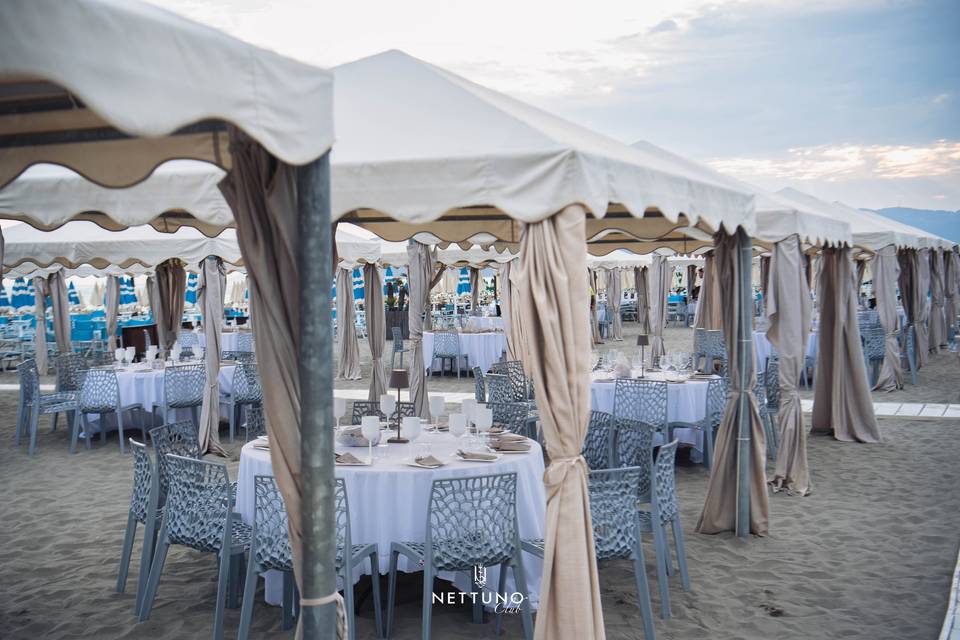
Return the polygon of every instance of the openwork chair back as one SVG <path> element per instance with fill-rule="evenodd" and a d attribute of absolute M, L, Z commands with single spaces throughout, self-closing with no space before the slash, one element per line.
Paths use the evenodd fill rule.
<path fill-rule="evenodd" d="M 511 432 L 523 435 L 529 437 L 527 425 L 527 420 L 530 415 L 531 405 L 525 402 L 489 402 L 486 407 L 492 410 L 493 423 L 502 426 Z"/>
<path fill-rule="evenodd" d="M 613 415 L 608 413 L 599 411 L 591 411 L 588 427 L 583 446 L 582 453 L 590 469 L 607 469 L 612 466 L 613 442 Z"/>
<path fill-rule="evenodd" d="M 128 442 L 131 446 L 133 453 L 133 487 L 131 495 L 130 512 L 135 517 L 137 521 L 145 524 L 149 514 L 156 512 L 159 499 L 159 478 L 148 451 L 146 445 L 131 438 Z"/>
<path fill-rule="evenodd" d="M 22 402 L 26 406 L 36 401 L 39 394 L 39 378 L 35 359 L 28 359 L 17 366 Z"/>
<path fill-rule="evenodd" d="M 489 403 L 503 403 L 515 401 L 514 393 L 509 378 L 503 374 L 489 373 L 485 375 L 484 380 L 487 390 Z"/>
<path fill-rule="evenodd" d="M 722 331 L 718 330 L 707 330 L 705 333 L 704 344 L 706 357 L 709 365 L 714 359 L 726 361 L 726 346 L 724 340 Z"/>
<path fill-rule="evenodd" d="M 252 534 L 255 553 L 255 560 L 261 569 L 274 569 L 292 572 L 292 554 L 288 534 L 288 520 L 283 499 L 273 476 L 256 475 L 254 479 L 255 497 L 255 520 Z"/>
<path fill-rule="evenodd" d="M 179 544 L 206 552 L 217 552 L 222 548 L 225 525 L 231 509 L 231 492 L 226 464 L 212 462 L 168 454 L 166 460 L 169 473 L 169 487 L 165 505 L 165 521 L 168 541 L 172 544 Z"/>
<path fill-rule="evenodd" d="M 767 363 L 766 369 L 764 373 L 764 384 L 767 404 L 770 409 L 775 411 L 779 408 L 780 394 L 779 369 L 779 357 L 770 357 Z"/>
<path fill-rule="evenodd" d="M 235 367 L 233 377 L 233 394 L 235 402 L 248 403 L 260 403 L 262 400 L 262 388 L 256 364 L 246 363 L 240 363 Z"/>
<path fill-rule="evenodd" d="M 192 364 L 167 367 L 164 372 L 164 385 L 165 403 L 168 408 L 181 408 L 197 406 L 202 404 L 204 387 L 206 380 L 205 366 L 201 364 Z"/>
<path fill-rule="evenodd" d="M 79 405 L 82 413 L 103 413 L 116 410 L 119 404 L 119 386 L 115 370 L 110 369 L 92 369 L 85 372 L 82 377 L 82 382 L 79 395 Z"/>
<path fill-rule="evenodd" d="M 267 433 L 264 411 L 262 405 L 253 405 L 247 413 L 245 427 L 248 439 L 250 436 L 255 437 L 266 435 Z"/>
<path fill-rule="evenodd" d="M 597 559 L 631 558 L 638 544 L 637 509 L 637 497 L 640 480 L 643 470 L 638 467 L 626 467 L 616 469 L 594 470 L 589 473 L 588 484 L 591 515 Z"/>
<path fill-rule="evenodd" d="M 615 419 L 623 418 L 645 422 L 660 430 L 666 430 L 668 421 L 668 391 L 666 382 L 629 379 L 617 379 L 615 383 L 613 415 Z"/>
<path fill-rule="evenodd" d="M 237 335 L 237 350 L 243 352 L 255 352 L 254 333 L 246 332 L 239 332 Z"/>
<path fill-rule="evenodd" d="M 404 346 L 402 334 L 400 327 L 395 326 L 391 328 L 392 333 L 393 345 L 393 351 L 398 352 L 403 350 Z"/>
<path fill-rule="evenodd" d="M 150 437 L 156 451 L 161 500 L 162 502 L 169 492 L 169 479 L 172 472 L 168 465 L 168 455 L 172 455 L 196 459 L 200 459 L 200 450 L 197 430 L 191 421 L 182 421 L 154 428 L 149 431 Z"/>
<path fill-rule="evenodd" d="M 59 355 L 56 360 L 56 389 L 58 392 L 69 391 L 77 391 L 80 389 L 82 373 L 86 366 L 85 358 L 81 354 L 71 354 Z"/>
<path fill-rule="evenodd" d="M 693 346 L 694 356 L 696 360 L 706 355 L 706 329 L 702 328 L 694 328 L 694 344 Z"/>
<path fill-rule="evenodd" d="M 334 494 L 337 556 L 338 560 L 342 560 L 345 554 L 349 553 L 352 545 L 351 529 L 349 515 L 349 505 L 344 479 L 335 479 L 335 496 Z"/>
<path fill-rule="evenodd" d="M 478 403 L 484 403 L 487 401 L 486 394 L 486 387 L 485 385 L 484 374 L 479 366 L 474 366 L 472 370 L 475 381 L 475 398 Z"/>
<path fill-rule="evenodd" d="M 459 342 L 459 334 L 452 332 L 438 332 L 434 334 L 433 355 L 435 358 L 440 357 L 454 358 L 459 357 L 460 353 Z"/>
<path fill-rule="evenodd" d="M 524 372 L 522 361 L 506 361 L 493 364 L 490 369 L 490 373 L 506 375 L 509 379 L 512 392 L 516 401 L 526 400 L 528 396 L 528 380 Z"/>
<path fill-rule="evenodd" d="M 722 378 L 709 380 L 707 389 L 706 426 L 710 428 L 718 428 L 722 419 L 725 409 L 728 392 L 726 381 Z"/>
<path fill-rule="evenodd" d="M 640 469 L 640 475 L 637 487 L 638 491 L 636 495 L 641 502 L 648 502 L 650 498 L 650 480 L 653 463 L 653 446 L 655 429 L 647 423 L 635 420 L 614 418 L 614 459 L 611 463 L 618 467 L 636 467 Z"/>
<path fill-rule="evenodd" d="M 882 327 L 870 326 L 861 329 L 864 346 L 864 353 L 865 357 L 868 361 L 879 360 L 883 360 L 885 353 L 885 334 Z"/>
<path fill-rule="evenodd" d="M 678 444 L 678 440 L 673 440 L 671 443 L 661 446 L 654 464 L 654 476 L 653 499 L 656 509 L 659 513 L 661 523 L 667 523 L 678 515 L 678 504 L 676 492 L 675 471 L 675 460 Z"/>
<path fill-rule="evenodd" d="M 396 403 L 396 407 L 389 419 L 392 423 L 407 417 L 413 417 L 417 415 L 414 402 L 410 401 L 401 401 Z"/>
<path fill-rule="evenodd" d="M 352 424 L 359 425 L 363 417 L 377 415 L 384 421 L 387 417 L 381 412 L 379 401 L 369 401 L 357 400 L 353 402 L 351 416 Z"/>
<path fill-rule="evenodd" d="M 431 557 L 436 570 L 465 570 L 472 567 L 499 564 L 511 559 L 519 542 L 516 515 L 516 495 L 517 473 L 502 474 L 433 480 L 428 516 L 425 553 Z"/>
<path fill-rule="evenodd" d="M 190 348 L 199 347 L 200 345 L 198 334 L 191 331 L 182 331 L 178 333 L 177 341 L 182 348 Z"/>
<path fill-rule="evenodd" d="M 256 361 L 255 353 L 250 351 L 225 351 L 221 351 L 221 360 L 228 361 L 235 361 L 241 363 L 252 363 Z"/>

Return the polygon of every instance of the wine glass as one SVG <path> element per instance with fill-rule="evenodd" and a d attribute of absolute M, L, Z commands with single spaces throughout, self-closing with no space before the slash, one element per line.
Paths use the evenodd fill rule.
<path fill-rule="evenodd" d="M 412 441 L 418 438 L 421 433 L 421 424 L 419 416 L 413 416 L 411 417 L 404 417 L 402 420 L 402 436 Z"/>
<path fill-rule="evenodd" d="M 473 413 L 477 405 L 477 400 L 474 398 L 466 398 L 461 403 L 461 413 L 465 416 L 467 428 L 469 428 L 473 420 Z"/>
<path fill-rule="evenodd" d="M 441 422 L 440 421 L 445 409 L 445 400 L 443 396 L 436 394 L 429 396 L 429 409 L 435 425 L 438 430 Z"/>
<path fill-rule="evenodd" d="M 492 422 L 493 418 L 492 413 L 492 409 L 487 408 L 484 406 L 478 406 L 475 410 L 475 417 L 477 429 L 484 437 L 484 442 L 489 442 L 488 434 L 492 427 Z"/>
<path fill-rule="evenodd" d="M 121 368 L 125 357 L 126 351 L 122 348 L 116 348 L 114 356 L 117 368 Z"/>
<path fill-rule="evenodd" d="M 380 424 L 379 417 L 375 415 L 373 416 L 364 416 L 361 420 L 361 432 L 363 436 L 368 442 L 368 464 L 372 464 L 373 457 L 372 451 L 374 440 L 380 436 Z"/>
<path fill-rule="evenodd" d="M 334 397 L 333 414 L 337 421 L 336 430 L 340 431 L 340 420 L 345 416 L 346 410 L 346 399 Z"/>
<path fill-rule="evenodd" d="M 135 357 L 135 347 L 126 347 L 124 360 L 128 364 L 132 363 Z"/>
<path fill-rule="evenodd" d="M 389 422 L 396 408 L 396 399 L 389 394 L 382 394 L 380 397 L 380 408 L 382 413 L 386 415 Z"/>
<path fill-rule="evenodd" d="M 462 413 L 454 413 L 449 415 L 449 429 L 451 434 L 458 439 L 463 436 L 466 431 L 466 416 Z"/>

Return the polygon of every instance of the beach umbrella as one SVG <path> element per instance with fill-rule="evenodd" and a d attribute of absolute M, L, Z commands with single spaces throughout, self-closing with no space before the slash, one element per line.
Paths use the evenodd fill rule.
<path fill-rule="evenodd" d="M 185 301 L 187 305 L 196 305 L 197 301 L 197 294 L 199 283 L 198 275 L 194 273 L 189 273 L 187 279 L 185 294 Z"/>
<path fill-rule="evenodd" d="M 120 278 L 120 296 L 119 305 L 137 304 L 137 300 L 133 276 L 128 278 Z"/>
<path fill-rule="evenodd" d="M 355 267 L 352 272 L 354 297 L 355 300 L 360 300 L 364 299 L 364 283 L 361 270 Z"/>
<path fill-rule="evenodd" d="M 0 309 L 7 309 L 12 308 L 12 303 L 11 298 L 8 294 L 7 289 L 0 282 Z"/>
<path fill-rule="evenodd" d="M 471 292 L 470 284 L 469 271 L 467 268 L 460 268 L 456 292 L 459 295 Z"/>
<path fill-rule="evenodd" d="M 74 305 L 78 306 L 82 305 L 80 297 L 76 288 L 74 282 L 70 282 L 68 288 L 68 300 L 70 305 Z"/>

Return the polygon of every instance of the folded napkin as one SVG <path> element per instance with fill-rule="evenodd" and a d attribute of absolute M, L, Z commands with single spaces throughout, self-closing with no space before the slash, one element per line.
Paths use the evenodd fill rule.
<path fill-rule="evenodd" d="M 519 441 L 500 441 L 491 443 L 491 448 L 497 451 L 530 451 L 530 444 Z"/>
<path fill-rule="evenodd" d="M 345 427 L 341 429 L 341 434 L 351 436 L 362 436 L 362 426 L 351 426 L 349 427 Z"/>
<path fill-rule="evenodd" d="M 510 432 L 505 432 L 495 436 L 490 440 L 497 441 L 506 442 L 510 441 L 517 442 L 522 442 L 526 441 L 526 437 L 522 435 Z"/>
<path fill-rule="evenodd" d="M 344 453 L 335 453 L 335 462 L 338 464 L 349 464 L 351 465 L 362 464 L 362 461 L 352 454 L 348 452 Z"/>
<path fill-rule="evenodd" d="M 434 468 L 442 466 L 443 462 L 431 455 L 425 456 L 417 456 L 415 459 L 416 464 L 426 467 Z"/>
<path fill-rule="evenodd" d="M 457 453 L 462 459 L 467 460 L 490 461 L 498 459 L 496 455 L 477 451 L 470 451 L 458 450 Z"/>

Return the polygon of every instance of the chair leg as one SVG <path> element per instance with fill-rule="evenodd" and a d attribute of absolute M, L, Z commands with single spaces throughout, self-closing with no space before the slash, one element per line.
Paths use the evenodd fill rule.
<path fill-rule="evenodd" d="M 30 437 L 28 451 L 28 455 L 32 456 L 34 452 L 36 444 L 37 434 L 39 424 L 40 410 L 39 405 L 35 404 L 32 409 L 30 424 Z"/>
<path fill-rule="evenodd" d="M 255 551 L 251 548 L 250 555 L 247 564 L 244 586 L 240 619 L 238 633 L 238 640 L 247 640 L 252 616 L 252 611 L 254 604 L 254 598 L 257 582 L 257 575 L 254 558 Z"/>
<path fill-rule="evenodd" d="M 156 514 L 148 512 L 145 525 L 142 546 L 140 566 L 138 575 L 135 608 L 135 613 L 139 614 L 142 606 L 148 578 L 150 573 L 157 538 L 156 519 Z"/>
<path fill-rule="evenodd" d="M 76 447 L 79 435 L 80 417 L 80 413 L 78 409 L 73 412 L 73 417 L 71 421 L 70 432 L 71 432 L 69 450 L 70 454 L 76 454 Z"/>
<path fill-rule="evenodd" d="M 663 531 L 655 522 L 652 527 L 655 553 L 655 564 L 657 571 L 658 585 L 661 601 L 661 618 L 667 619 L 672 618 L 669 601 L 669 589 L 665 559 L 668 553 Z M 654 514 L 655 518 L 659 516 Z"/>
<path fill-rule="evenodd" d="M 354 600 L 353 565 L 353 560 L 350 549 L 345 549 L 343 564 L 341 568 L 341 577 L 343 581 L 343 594 L 349 640 L 355 640 L 356 636 L 356 618 Z"/>
<path fill-rule="evenodd" d="M 87 450 L 90 450 L 92 446 L 92 438 L 90 425 L 89 421 L 88 414 L 82 414 L 82 420 L 84 432 L 85 446 Z"/>
<path fill-rule="evenodd" d="M 121 555 L 116 588 L 117 593 L 123 593 L 125 589 L 132 549 L 134 543 L 137 521 L 133 514 L 129 513 Z"/>
<path fill-rule="evenodd" d="M 518 590 L 523 595 L 523 599 L 520 604 L 522 621 L 525 640 L 532 640 L 534 631 L 534 627 L 529 598 L 529 593 L 522 561 L 522 553 L 518 544 L 515 548 L 514 558 L 512 563 L 515 582 Z"/>
<path fill-rule="evenodd" d="M 139 615 L 139 622 L 143 622 L 148 619 L 153 605 L 160 577 L 169 547 L 169 543 L 166 539 L 166 525 L 162 524 L 159 536 L 160 542 L 157 544 L 153 561 L 151 564 L 149 577 L 140 610 Z"/>
<path fill-rule="evenodd" d="M 434 573 L 433 566 L 430 558 L 425 558 L 423 584 L 422 626 L 422 640 L 430 640 L 431 635 L 430 630 L 431 626 L 432 606 L 432 592 Z"/>
<path fill-rule="evenodd" d="M 653 622 L 653 616 L 652 607 L 650 599 L 649 586 L 646 573 L 645 562 L 641 541 L 638 538 L 634 552 L 634 568 L 639 607 L 643 621 L 644 629 L 644 635 L 647 640 L 654 640 L 655 636 Z"/>
<path fill-rule="evenodd" d="M 124 437 L 123 412 L 122 407 L 118 406 L 116 409 L 117 420 L 118 430 L 118 436 L 121 455 L 125 452 L 124 445 Z"/>
<path fill-rule="evenodd" d="M 59 414 L 59 412 L 55 412 L 53 415 L 52 419 L 52 423 L 51 432 L 55 432 L 57 430 L 57 426 Z"/>
<path fill-rule="evenodd" d="M 501 603 L 499 599 L 502 596 L 507 599 L 506 587 L 506 574 L 510 564 L 508 560 L 499 565 L 499 575 L 497 593 L 497 597 L 494 601 L 495 605 L 495 637 L 500 637 L 502 624 L 503 610 L 507 605 L 507 600 Z"/>
<path fill-rule="evenodd" d="M 222 640 L 223 636 L 225 605 L 229 580 L 230 564 L 229 548 L 223 548 L 220 553 L 219 562 L 218 583 L 215 609 L 214 630 L 213 634 L 214 640 Z"/>
<path fill-rule="evenodd" d="M 231 401 L 230 405 L 229 430 L 229 439 L 231 444 L 234 443 L 236 425 L 238 420 L 237 419 L 238 406 Z"/>
<path fill-rule="evenodd" d="M 382 606 L 380 588 L 379 557 L 378 552 L 374 551 L 369 555 L 370 567 L 371 585 L 373 596 L 374 617 L 375 621 L 377 637 L 382 639 L 383 635 Z"/>
<path fill-rule="evenodd" d="M 684 536 L 679 519 L 676 515 L 672 521 L 672 528 L 674 537 L 674 541 L 681 580 L 682 587 L 684 591 L 690 591 L 690 581 L 687 567 Z"/>
<path fill-rule="evenodd" d="M 281 629 L 286 630 L 293 628 L 295 615 L 294 608 L 294 601 L 295 583 L 292 571 L 284 571 L 283 576 L 282 611 L 282 618 Z"/>
<path fill-rule="evenodd" d="M 394 615 L 396 588 L 396 576 L 398 559 L 399 553 L 391 548 L 391 552 L 388 579 L 387 613 L 386 626 L 384 636 L 388 639 L 392 631 Z"/>
<path fill-rule="evenodd" d="M 24 426 L 25 408 L 22 398 L 18 404 L 17 420 L 15 434 L 15 444 L 19 447 Z"/>

